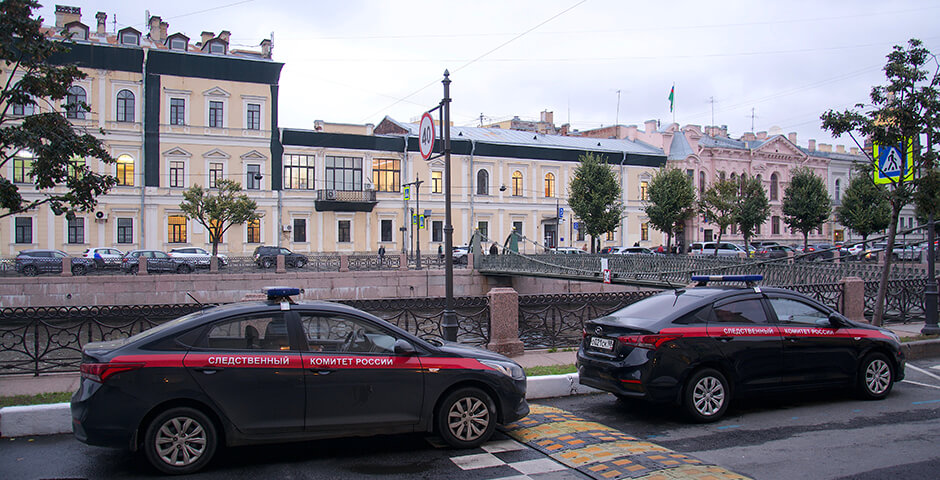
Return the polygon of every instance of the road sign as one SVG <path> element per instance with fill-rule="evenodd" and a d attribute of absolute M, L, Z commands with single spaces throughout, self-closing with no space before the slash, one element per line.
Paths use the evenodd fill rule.
<path fill-rule="evenodd" d="M 559 219 L 563 218 L 564 216 L 564 207 L 559 207 L 558 210 L 558 215 Z"/>
<path fill-rule="evenodd" d="M 901 153 L 902 150 L 899 145 L 892 145 L 886 146 L 875 144 L 873 146 L 873 156 L 877 162 L 877 167 L 874 172 L 874 182 L 877 184 L 888 184 L 894 182 L 899 182 L 903 178 L 905 182 L 909 181 L 913 181 L 914 163 L 913 154 L 913 145 L 909 145 L 906 156 Z"/>
<path fill-rule="evenodd" d="M 425 160 L 429 160 L 432 154 L 435 140 L 435 133 L 433 120 L 431 116 L 427 111 L 422 116 L 419 126 L 419 150 L 422 156 Z"/>
<path fill-rule="evenodd" d="M 580 222 L 573 222 L 573 229 L 575 230 L 579 230 L 580 224 Z"/>
<path fill-rule="evenodd" d="M 403 187 L 403 196 L 405 201 L 411 200 L 410 199 L 410 185 L 408 185 Z"/>

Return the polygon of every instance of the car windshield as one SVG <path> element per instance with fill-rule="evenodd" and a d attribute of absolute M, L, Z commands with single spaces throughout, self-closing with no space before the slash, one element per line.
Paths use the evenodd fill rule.
<path fill-rule="evenodd" d="M 132 336 L 127 339 L 128 343 L 134 342 L 138 340 L 146 338 L 185 322 L 190 319 L 205 312 L 204 309 L 183 316 L 178 318 L 156 326 L 147 330 L 145 330 Z"/>

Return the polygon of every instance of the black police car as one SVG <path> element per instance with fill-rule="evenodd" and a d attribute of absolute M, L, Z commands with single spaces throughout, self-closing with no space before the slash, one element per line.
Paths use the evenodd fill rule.
<path fill-rule="evenodd" d="M 713 422 L 723 416 L 733 396 L 760 391 L 780 391 L 824 387 L 854 387 L 864 399 L 881 399 L 887 396 L 895 382 L 903 379 L 905 362 L 898 337 L 888 330 L 855 322 L 801 294 L 785 289 L 753 286 L 762 278 L 757 275 L 691 277 L 699 283 L 696 287 L 664 292 L 628 306 L 610 315 L 586 322 L 577 361 L 580 383 L 610 392 L 623 399 L 631 398 L 678 403 L 694 421 Z M 707 281 L 748 282 L 748 287 L 706 286 Z"/>
<path fill-rule="evenodd" d="M 327 302 L 295 303 L 288 298 L 301 292 L 291 288 L 268 288 L 268 301 L 238 303 L 204 309 L 122 340 L 87 344 L 83 349 L 80 386 L 71 401 L 74 435 L 85 444 L 142 449 L 147 459 L 161 472 L 176 474 L 195 472 L 207 464 L 219 446 L 435 430 L 451 445 L 458 448 L 476 447 L 491 437 L 497 423 L 509 423 L 529 414 L 525 398 L 526 378 L 520 366 L 502 355 L 463 345 L 422 340 L 374 316 L 348 306 Z"/>

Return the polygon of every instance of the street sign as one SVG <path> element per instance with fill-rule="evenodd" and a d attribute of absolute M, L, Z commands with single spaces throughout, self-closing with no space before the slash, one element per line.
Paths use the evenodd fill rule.
<path fill-rule="evenodd" d="M 427 111 L 422 116 L 419 126 L 419 150 L 422 156 L 425 160 L 429 160 L 432 154 L 435 140 L 435 133 L 433 120 L 431 116 Z"/>
<path fill-rule="evenodd" d="M 913 181 L 914 166 L 913 151 L 913 145 L 909 145 L 906 156 L 902 154 L 900 146 L 896 145 L 883 146 L 885 145 L 873 144 L 873 157 L 876 159 L 878 168 L 874 168 L 874 182 L 877 184 L 889 184 L 893 182 L 899 182 L 903 178 L 904 182 Z"/>
<path fill-rule="evenodd" d="M 564 207 L 559 207 L 558 211 L 558 215 L 559 219 L 563 218 L 564 216 Z"/>
<path fill-rule="evenodd" d="M 575 230 L 579 230 L 580 222 L 573 222 L 573 229 Z"/>
<path fill-rule="evenodd" d="M 404 200 L 406 201 L 410 200 L 410 185 L 403 187 L 403 192 Z"/>

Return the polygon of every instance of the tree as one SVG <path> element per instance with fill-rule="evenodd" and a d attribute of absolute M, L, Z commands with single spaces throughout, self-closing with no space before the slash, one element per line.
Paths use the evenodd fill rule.
<path fill-rule="evenodd" d="M 715 225 L 718 231 L 718 235 L 714 253 L 717 256 L 718 245 L 727 227 L 735 223 L 735 209 L 737 201 L 738 185 L 737 181 L 726 180 L 722 179 L 713 184 L 702 194 L 698 204 L 700 214 L 704 216 L 707 221 Z"/>
<path fill-rule="evenodd" d="M 241 185 L 237 182 L 230 180 L 218 180 L 215 195 L 211 189 L 205 189 L 198 185 L 193 186 L 183 193 L 184 200 L 180 205 L 181 210 L 190 218 L 195 220 L 207 229 L 212 245 L 212 256 L 218 256 L 218 246 L 225 232 L 234 225 L 238 225 L 257 220 L 261 217 L 256 211 L 258 204 L 241 191 Z"/>
<path fill-rule="evenodd" d="M 580 220 L 586 234 L 591 236 L 591 253 L 595 253 L 598 239 L 602 235 L 615 230 L 619 225 L 624 207 L 620 201 L 622 190 L 615 177 L 614 173 L 603 158 L 587 152 L 579 157 L 580 165 L 574 170 L 574 177 L 568 188 L 569 204 L 574 213 Z"/>
<path fill-rule="evenodd" d="M 887 85 L 872 87 L 870 95 L 871 105 L 857 104 L 856 109 L 839 112 L 830 110 L 821 115 L 822 127 L 837 137 L 847 133 L 861 147 L 855 133 L 882 147 L 897 146 L 902 151 L 911 150 L 914 171 L 921 170 L 923 174 L 929 171 L 933 155 L 923 153 L 936 151 L 935 142 L 939 142 L 937 114 L 940 110 L 940 62 L 932 72 L 928 68 L 928 62 L 936 62 L 936 57 L 918 39 L 910 39 L 906 48 L 897 44 L 888 55 L 884 69 Z M 888 198 L 891 208 L 886 251 L 893 251 L 901 209 L 911 201 L 916 185 L 903 174 L 898 178 L 891 179 L 888 191 Z M 893 257 L 886 255 L 873 316 L 873 324 L 882 325 L 884 313 L 884 303 Z M 881 168 L 866 151 L 874 168 Z"/>
<path fill-rule="evenodd" d="M 766 221 L 770 213 L 769 201 L 761 180 L 756 177 L 749 177 L 742 175 L 740 182 L 740 195 L 736 207 L 734 221 L 738 226 L 743 236 L 746 250 L 750 252 L 750 239 L 757 227 Z"/>
<path fill-rule="evenodd" d="M 827 192 L 823 180 L 807 167 L 800 167 L 793 170 L 790 182 L 785 190 L 782 209 L 785 223 L 792 229 L 800 231 L 804 238 L 804 250 L 808 244 L 808 235 L 812 230 L 821 228 L 831 214 L 831 200 Z"/>
<path fill-rule="evenodd" d="M 863 242 L 867 242 L 868 235 L 885 230 L 888 226 L 890 221 L 890 207 L 887 197 L 887 190 L 882 186 L 874 183 L 870 169 L 862 169 L 859 173 L 851 178 L 850 182 L 841 199 L 841 205 L 836 208 L 836 218 L 841 224 L 862 236 Z"/>
<path fill-rule="evenodd" d="M 7 172 L 9 163 L 13 163 L 13 181 L 0 175 L 0 218 L 20 213 L 47 204 L 55 215 L 93 210 L 97 196 L 105 194 L 117 182 L 113 176 L 98 174 L 87 166 L 85 159 L 96 158 L 105 163 L 114 162 L 97 137 L 87 132 L 79 133 L 66 117 L 64 111 L 56 111 L 54 103 L 66 97 L 72 82 L 87 76 L 75 66 L 58 66 L 49 62 L 52 55 L 69 50 L 66 43 L 49 40 L 41 30 L 42 18 L 30 18 L 32 10 L 38 7 L 38 3 L 32 0 L 3 0 L 0 4 L 0 60 L 5 66 L 6 78 L 0 96 L 0 171 Z M 89 111 L 89 106 L 82 101 L 64 105 L 64 110 Z M 17 183 L 33 183 L 36 193 L 21 192 Z"/>
<path fill-rule="evenodd" d="M 667 234 L 667 251 L 671 251 L 671 245 L 672 237 L 694 213 L 695 197 L 694 187 L 690 178 L 678 169 L 672 168 L 668 169 L 661 169 L 653 178 L 648 187 L 648 197 L 646 201 L 645 212 L 651 224 L 659 230 Z"/>

